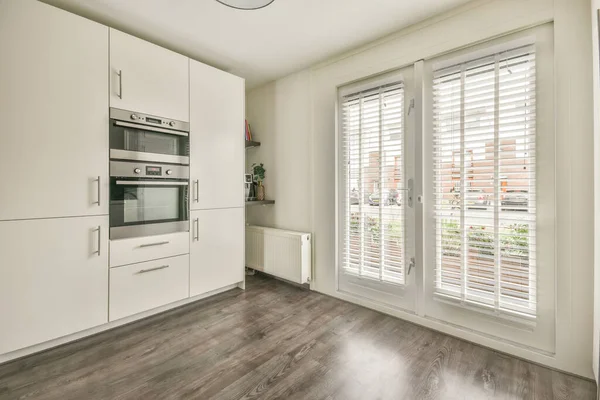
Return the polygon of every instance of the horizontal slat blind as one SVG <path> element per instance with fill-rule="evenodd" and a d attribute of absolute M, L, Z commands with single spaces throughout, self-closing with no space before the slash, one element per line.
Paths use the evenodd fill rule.
<path fill-rule="evenodd" d="M 345 212 L 342 229 L 343 247 L 341 263 L 344 272 L 358 277 L 394 284 L 404 284 L 405 248 L 404 203 L 404 192 L 397 189 L 404 187 L 404 168 L 403 145 L 404 123 L 403 115 L 404 105 L 404 90 L 401 81 L 341 97 L 342 152 L 343 166 L 342 176 L 345 196 L 342 200 Z"/>
<path fill-rule="evenodd" d="M 536 166 L 535 162 L 536 118 L 536 104 L 535 55 L 533 46 L 527 46 L 435 71 L 433 85 L 434 107 L 434 199 L 436 231 L 436 256 L 435 293 L 444 299 L 458 301 L 467 306 L 481 306 L 496 312 L 535 318 L 536 314 Z"/>

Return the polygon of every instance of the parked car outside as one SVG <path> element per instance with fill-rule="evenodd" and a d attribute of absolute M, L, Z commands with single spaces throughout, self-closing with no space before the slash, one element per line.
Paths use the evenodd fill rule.
<path fill-rule="evenodd" d="M 473 188 L 467 188 L 465 199 L 465 206 L 469 209 L 487 209 L 490 204 L 489 195 L 481 189 Z"/>
<path fill-rule="evenodd" d="M 359 196 L 359 192 L 355 189 L 352 189 L 351 193 L 350 191 L 350 195 L 349 199 L 350 205 L 358 205 L 360 202 Z"/>
<path fill-rule="evenodd" d="M 393 188 L 389 190 L 387 200 L 387 204 L 390 205 L 396 205 L 400 206 L 401 204 L 401 199 L 400 192 L 396 189 Z"/>
<path fill-rule="evenodd" d="M 374 206 L 378 206 L 380 203 L 380 195 L 379 191 L 377 191 L 370 194 L 368 199 L 369 205 Z"/>
<path fill-rule="evenodd" d="M 501 207 L 502 211 L 527 211 L 528 205 L 529 195 L 528 190 L 507 190 L 503 197 L 501 201 Z"/>
<path fill-rule="evenodd" d="M 467 209 L 477 209 L 486 210 L 491 204 L 490 198 L 489 194 L 482 189 L 476 188 L 467 188 L 466 193 L 464 200 L 464 204 Z M 455 188 L 450 191 L 454 194 L 451 204 L 453 209 L 459 209 L 461 202 L 460 192 L 460 188 Z"/>
<path fill-rule="evenodd" d="M 401 205 L 401 198 L 397 189 L 390 189 L 385 196 L 384 205 Z M 375 191 L 369 195 L 369 204 L 372 206 L 378 206 L 381 201 L 381 195 L 379 191 Z"/>

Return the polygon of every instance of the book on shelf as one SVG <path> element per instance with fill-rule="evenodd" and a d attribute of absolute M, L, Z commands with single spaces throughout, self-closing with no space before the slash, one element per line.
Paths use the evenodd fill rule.
<path fill-rule="evenodd" d="M 250 128 L 250 126 L 247 120 L 245 120 L 245 140 L 248 141 L 252 141 L 252 136 Z"/>

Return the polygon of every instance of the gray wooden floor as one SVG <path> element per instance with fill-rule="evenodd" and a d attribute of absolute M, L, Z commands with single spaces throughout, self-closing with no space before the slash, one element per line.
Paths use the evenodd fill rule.
<path fill-rule="evenodd" d="M 257 275 L 248 279 L 246 292 L 237 289 L 167 313 L 39 354 L 0 366 L 0 399 L 6 399 L 216 399 L 446 399 L 595 399 L 595 383 L 556 372 L 357 306 Z"/>

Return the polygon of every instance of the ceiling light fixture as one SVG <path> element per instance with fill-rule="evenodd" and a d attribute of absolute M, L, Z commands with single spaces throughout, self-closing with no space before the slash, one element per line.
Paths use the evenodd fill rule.
<path fill-rule="evenodd" d="M 242 10 L 255 10 L 266 7 L 271 4 L 275 0 L 215 0 L 220 3 L 229 7 Z"/>

